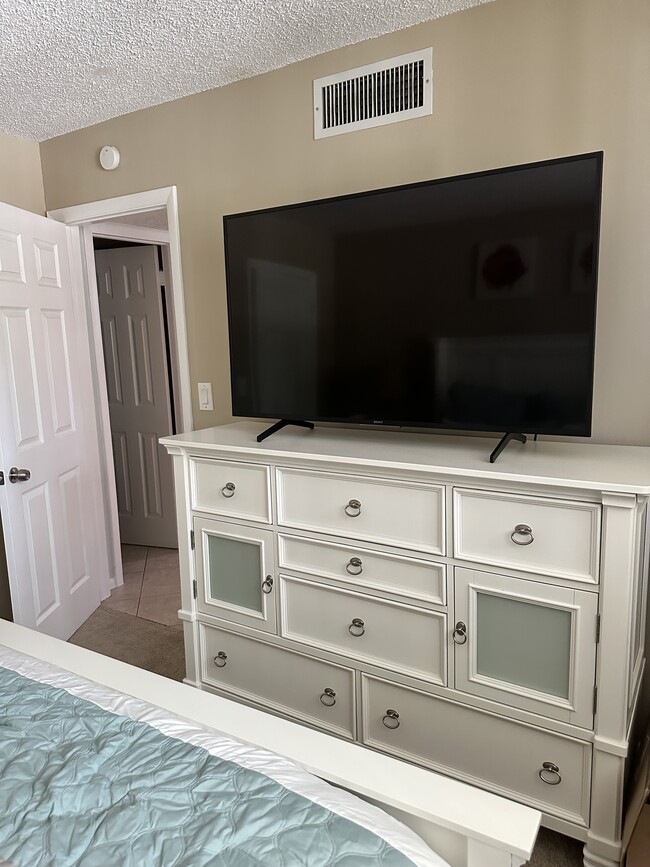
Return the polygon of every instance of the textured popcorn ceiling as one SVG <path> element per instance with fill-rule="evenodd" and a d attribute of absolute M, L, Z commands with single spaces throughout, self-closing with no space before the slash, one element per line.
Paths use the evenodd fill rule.
<path fill-rule="evenodd" d="M 491 0 L 111 0 L 0 0 L 0 131 L 39 141 L 113 117 L 246 78 L 346 45 L 372 38 L 483 3 Z"/>

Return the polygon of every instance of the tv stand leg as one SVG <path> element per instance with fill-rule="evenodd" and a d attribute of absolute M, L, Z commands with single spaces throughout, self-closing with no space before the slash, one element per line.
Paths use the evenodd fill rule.
<path fill-rule="evenodd" d="M 282 419 L 265 430 L 257 436 L 257 442 L 261 442 L 286 426 L 291 425 L 308 428 L 308 429 L 313 430 L 314 428 L 314 424 L 310 422 L 302 420 L 294 420 Z"/>
<path fill-rule="evenodd" d="M 506 447 L 510 441 L 515 440 L 526 444 L 526 436 L 520 433 L 506 433 L 492 452 L 489 457 L 490 463 L 494 463 L 501 453 Z"/>

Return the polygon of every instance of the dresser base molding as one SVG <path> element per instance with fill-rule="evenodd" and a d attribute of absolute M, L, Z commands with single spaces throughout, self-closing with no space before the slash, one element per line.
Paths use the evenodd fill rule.
<path fill-rule="evenodd" d="M 620 856 L 614 859 L 597 855 L 591 851 L 585 846 L 583 850 L 583 861 L 584 867 L 621 867 L 622 861 Z"/>
<path fill-rule="evenodd" d="M 619 867 L 622 861 L 622 844 L 606 841 L 588 832 L 587 841 L 583 850 L 584 867 Z"/>
<path fill-rule="evenodd" d="M 504 451 L 497 464 L 489 464 L 489 439 L 318 427 L 308 435 L 287 428 L 259 444 L 260 424 L 238 423 L 163 439 L 174 461 L 187 683 L 315 728 L 331 725 L 345 709 L 350 723 L 346 733 L 379 754 L 387 753 L 543 809 L 545 826 L 585 842 L 584 867 L 617 867 L 622 857 L 623 792 L 633 757 L 631 737 L 645 665 L 645 624 L 650 448 L 536 441 Z M 351 673 L 348 693 L 333 674 L 341 668 Z M 202 635 L 224 635 L 212 648 L 209 661 Z M 286 684 L 281 681 L 284 659 L 291 673 Z M 485 863 L 497 863 L 486 849 Z"/>

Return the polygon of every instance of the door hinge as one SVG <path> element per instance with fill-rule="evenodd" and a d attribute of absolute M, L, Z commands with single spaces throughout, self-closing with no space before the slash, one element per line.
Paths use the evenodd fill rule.
<path fill-rule="evenodd" d="M 193 595 L 194 599 L 197 599 L 198 593 L 198 583 L 196 578 L 194 579 L 193 580 Z"/>
<path fill-rule="evenodd" d="M 195 548 L 195 534 L 193 530 L 191 530 L 190 533 L 190 539 L 191 549 L 194 550 Z"/>
<path fill-rule="evenodd" d="M 597 703 L 598 687 L 594 685 L 593 700 L 593 714 L 596 715 Z"/>
<path fill-rule="evenodd" d="M 601 615 L 599 614 L 597 615 L 596 624 L 596 644 L 598 644 L 600 640 L 601 626 Z"/>

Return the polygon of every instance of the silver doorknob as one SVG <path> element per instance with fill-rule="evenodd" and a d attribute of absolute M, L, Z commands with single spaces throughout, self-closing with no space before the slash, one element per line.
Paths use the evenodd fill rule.
<path fill-rule="evenodd" d="M 9 472 L 8 477 L 10 482 L 13 483 L 28 481 L 32 475 L 28 469 L 19 469 L 16 467 L 12 467 Z"/>

